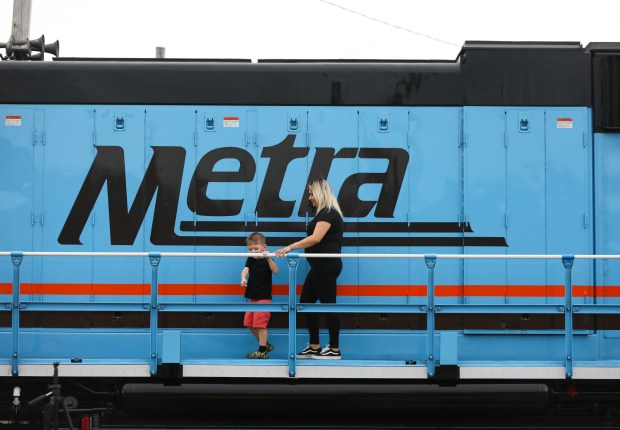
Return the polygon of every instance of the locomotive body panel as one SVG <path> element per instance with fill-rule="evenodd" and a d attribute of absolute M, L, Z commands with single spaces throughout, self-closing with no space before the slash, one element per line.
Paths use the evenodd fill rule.
<path fill-rule="evenodd" d="M 168 379 L 180 383 L 210 378 L 266 380 L 265 386 L 307 379 L 316 382 L 380 380 L 398 383 L 542 381 L 565 389 L 576 379 L 598 390 L 597 382 L 619 380 L 620 233 L 617 226 L 619 193 L 617 97 L 614 92 L 616 51 L 604 46 L 585 50 L 575 43 L 500 43 L 468 42 L 455 62 L 175 62 L 70 59 L 47 64 L 0 62 L 0 78 L 14 84 L 0 90 L 0 259 L 0 371 L 3 376 L 43 378 L 52 362 L 60 362 L 61 377 L 150 382 Z M 337 305 L 300 305 L 296 302 L 307 267 L 306 255 L 296 253 L 277 261 L 281 271 L 274 277 L 274 302 L 261 308 L 273 312 L 268 336 L 275 347 L 268 360 L 246 360 L 256 341 L 242 326 L 243 312 L 254 308 L 245 301 L 238 277 L 247 257 L 246 236 L 257 229 L 266 235 L 270 251 L 303 238 L 310 217 L 306 184 L 320 177 L 330 180 L 344 214 L 343 271 L 339 279 Z M 304 312 L 337 312 L 341 314 L 343 359 L 337 362 L 297 361 L 294 353 L 305 345 Z"/>

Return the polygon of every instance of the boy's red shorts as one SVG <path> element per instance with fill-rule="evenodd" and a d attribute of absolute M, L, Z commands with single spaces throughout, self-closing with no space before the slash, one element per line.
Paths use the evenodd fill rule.
<path fill-rule="evenodd" d="M 268 323 L 270 319 L 270 312 L 246 312 L 244 319 L 244 326 L 249 327 L 263 329 L 267 328 Z M 263 300 L 256 300 L 250 299 L 249 302 L 252 303 L 270 303 L 273 301 L 269 299 Z"/>

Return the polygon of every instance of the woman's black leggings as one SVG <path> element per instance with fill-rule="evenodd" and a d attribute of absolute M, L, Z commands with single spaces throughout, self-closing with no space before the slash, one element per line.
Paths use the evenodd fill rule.
<path fill-rule="evenodd" d="M 336 303 L 337 293 L 337 279 L 342 270 L 342 260 L 339 258 L 316 258 L 310 263 L 311 267 L 304 282 L 299 302 L 302 303 L 314 303 L 318 300 L 322 303 Z M 333 348 L 339 348 L 340 316 L 335 313 L 326 313 L 329 332 L 329 345 Z M 305 316 L 309 332 L 310 344 L 320 344 L 319 333 L 319 313 L 306 313 Z"/>

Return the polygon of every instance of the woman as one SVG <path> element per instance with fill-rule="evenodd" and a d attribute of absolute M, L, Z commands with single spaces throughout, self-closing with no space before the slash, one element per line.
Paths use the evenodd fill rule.
<path fill-rule="evenodd" d="M 294 250 L 307 248 L 306 253 L 319 253 L 340 254 L 343 237 L 344 224 L 341 210 L 332 189 L 326 180 L 321 179 L 313 182 L 308 187 L 309 201 L 315 210 L 315 216 L 307 227 L 307 237 L 274 252 L 277 257 L 284 257 L 288 253 Z M 314 303 L 318 300 L 322 303 L 336 303 L 337 291 L 337 279 L 342 270 L 342 258 L 308 258 L 310 269 L 304 282 L 299 303 Z M 327 318 L 329 333 L 329 344 L 323 350 L 320 345 L 319 332 L 319 313 L 305 313 L 306 320 L 309 331 L 309 345 L 298 354 L 298 358 L 335 359 L 341 359 L 341 354 L 339 346 L 340 318 L 337 313 L 328 313 Z"/>

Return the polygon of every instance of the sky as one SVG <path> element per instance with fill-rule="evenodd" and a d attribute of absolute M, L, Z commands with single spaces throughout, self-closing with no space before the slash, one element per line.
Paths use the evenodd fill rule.
<path fill-rule="evenodd" d="M 30 40 L 44 35 L 46 44 L 59 40 L 61 57 L 97 57 L 142 58 L 156 57 L 156 47 L 165 47 L 165 58 L 312 59 L 344 59 L 455 60 L 465 41 L 563 41 L 587 43 L 598 41 L 612 42 L 620 40 L 617 22 L 620 10 L 620 0 L 521 0 L 517 1 L 489 0 L 224 0 L 31 0 Z M 11 34 L 13 10 L 13 0 L 0 0 L 0 41 L 7 42 Z"/>

